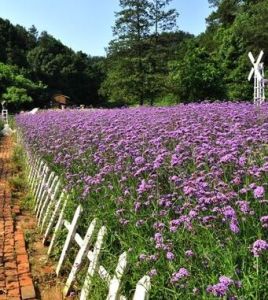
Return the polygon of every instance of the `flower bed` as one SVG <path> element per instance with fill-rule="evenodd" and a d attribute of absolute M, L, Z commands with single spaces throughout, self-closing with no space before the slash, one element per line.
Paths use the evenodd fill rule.
<path fill-rule="evenodd" d="M 264 104 L 261 110 L 248 103 L 185 104 L 169 108 L 149 108 L 84 111 L 45 111 L 35 115 L 17 115 L 17 124 L 21 129 L 28 148 L 49 160 L 65 180 L 67 189 L 72 192 L 74 202 L 82 202 L 86 211 L 84 218 L 86 224 L 95 217 L 99 217 L 113 233 L 107 242 L 107 251 L 113 256 L 126 249 L 129 253 L 131 281 L 125 280 L 123 288 L 128 293 L 133 288 L 132 284 L 147 272 L 152 278 L 151 299 L 195 299 L 207 299 L 226 296 L 250 299 L 264 299 L 268 297 L 267 277 L 268 203 L 267 197 L 268 145 L 268 106 Z"/>

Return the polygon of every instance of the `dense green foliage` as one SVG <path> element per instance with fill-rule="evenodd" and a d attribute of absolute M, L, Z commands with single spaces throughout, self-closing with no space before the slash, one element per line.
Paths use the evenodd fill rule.
<path fill-rule="evenodd" d="M 230 99 L 252 99 L 252 84 L 247 83 L 247 76 L 251 65 L 247 55 L 250 50 L 256 57 L 262 48 L 266 54 L 268 50 L 267 35 L 268 24 L 267 20 L 268 4 L 268 0 L 223 0 L 219 1 L 211 0 L 209 2 L 217 9 L 207 18 L 208 26 L 206 32 L 198 38 L 200 45 L 210 52 L 211 56 L 220 63 L 220 67 L 223 72 L 222 82 L 225 87 L 225 98 Z M 267 66 L 268 60 L 268 56 L 266 56 L 263 61 Z"/>
<path fill-rule="evenodd" d="M 172 0 L 120 0 L 120 11 L 116 13 L 114 28 L 114 38 L 109 44 L 106 57 L 94 57 L 81 52 L 75 52 L 46 32 L 38 33 L 37 29 L 33 26 L 28 30 L 18 25 L 14 26 L 7 20 L 0 19 L 0 62 L 13 69 L 15 73 L 30 81 L 37 86 L 42 82 L 42 88 L 34 89 L 24 85 L 8 83 L 0 77 L 0 97 L 8 100 L 17 99 L 24 101 L 34 100 L 33 105 L 44 106 L 48 105 L 54 93 L 62 93 L 70 96 L 72 104 L 82 104 L 98 106 L 148 104 L 169 104 L 209 99 L 252 100 L 252 83 L 247 82 L 247 75 L 251 66 L 247 54 L 251 50 L 256 57 L 261 49 L 268 53 L 268 0 L 207 0 L 214 9 L 207 19 L 207 28 L 205 32 L 197 36 L 178 30 L 176 24 L 178 13 L 171 8 Z M 268 55 L 263 60 L 267 66 Z"/>
<path fill-rule="evenodd" d="M 168 61 L 175 56 L 177 49 L 177 45 L 183 40 L 191 35 L 181 32 L 172 32 L 176 27 L 177 12 L 173 9 L 169 10 L 165 7 L 172 1 L 148 0 L 144 1 L 134 0 L 121 0 L 120 3 L 122 10 L 115 15 L 117 17 L 114 28 L 114 34 L 116 38 L 109 44 L 107 63 L 108 69 L 106 79 L 102 86 L 102 91 L 111 101 L 115 102 L 119 101 L 129 104 L 138 103 L 142 106 L 147 100 L 152 104 L 155 99 L 167 93 L 166 79 L 168 74 Z M 176 47 L 173 46 L 176 42 Z M 120 90 L 118 93 L 118 86 Z"/>
<path fill-rule="evenodd" d="M 142 104 L 146 101 L 151 104 L 155 101 L 169 104 L 177 102 L 187 102 L 208 99 L 252 99 L 252 84 L 247 82 L 247 75 L 251 66 L 247 54 L 251 50 L 256 56 L 262 48 L 267 54 L 268 48 L 267 29 L 268 0 L 255 1 L 237 0 L 208 0 L 215 9 L 207 19 L 207 30 L 199 36 L 194 37 L 182 32 L 176 31 L 176 11 L 166 9 L 171 1 L 143 1 L 143 6 L 139 6 L 140 1 L 120 1 L 122 9 L 115 23 L 115 39 L 111 42 L 108 50 L 107 69 L 107 76 L 101 88 L 110 100 L 123 103 L 138 103 Z M 161 20 L 161 27 L 155 21 L 159 15 L 163 16 Z M 157 7 L 152 14 L 152 7 Z M 268 61 L 266 56 L 265 63 Z"/>
<path fill-rule="evenodd" d="M 14 26 L 7 20 L 0 19 L 0 60 L 1 64 L 0 69 L 1 74 L 0 85 L 0 97 L 12 102 L 28 102 L 34 99 L 33 105 L 43 106 L 47 106 L 51 100 L 51 96 L 56 93 L 62 93 L 69 96 L 74 104 L 84 103 L 88 105 L 103 105 L 102 100 L 98 95 L 98 90 L 103 77 L 102 66 L 103 57 L 92 57 L 80 52 L 75 52 L 71 49 L 67 47 L 46 32 L 39 34 L 34 26 L 27 30 L 18 25 Z M 33 93 L 33 86 L 42 86 L 46 85 L 47 89 L 35 89 L 35 93 Z M 8 76 L 14 78 L 9 83 L 5 78 Z M 16 74 L 9 76 L 7 72 Z M 19 85 L 14 81 L 21 81 Z M 15 78 L 18 74 L 19 78 Z M 1 75 L 5 72 L 4 76 Z"/>
<path fill-rule="evenodd" d="M 12 66 L 4 64 L 0 62 L 0 94 L 5 102 L 10 106 L 14 108 L 18 108 L 26 103 L 32 102 L 32 97 L 38 93 L 39 93 L 45 89 L 45 86 L 41 82 L 35 83 L 26 77 L 19 71 L 17 67 Z"/>

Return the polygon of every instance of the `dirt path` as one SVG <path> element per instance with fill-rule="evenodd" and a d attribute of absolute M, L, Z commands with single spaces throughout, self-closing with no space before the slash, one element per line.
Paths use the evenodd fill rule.
<path fill-rule="evenodd" d="M 0 299 L 8 299 L 12 300 L 23 299 L 36 299 L 36 296 L 30 269 L 28 254 L 26 248 L 23 230 L 19 222 L 20 208 L 11 198 L 11 191 L 9 181 L 12 175 L 11 159 L 13 142 L 8 136 L 0 140 Z"/>

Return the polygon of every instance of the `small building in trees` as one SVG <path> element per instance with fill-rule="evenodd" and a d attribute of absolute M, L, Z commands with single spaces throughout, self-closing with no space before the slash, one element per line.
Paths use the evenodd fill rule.
<path fill-rule="evenodd" d="M 69 106 L 71 105 L 70 97 L 67 96 L 62 94 L 54 94 L 52 97 L 51 106 L 55 108 L 59 108 L 64 109 Z"/>

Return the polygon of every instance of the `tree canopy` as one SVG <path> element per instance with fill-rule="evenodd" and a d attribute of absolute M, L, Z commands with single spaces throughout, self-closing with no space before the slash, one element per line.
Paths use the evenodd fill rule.
<path fill-rule="evenodd" d="M 11 107 L 15 108 L 19 108 L 23 105 L 32 102 L 33 98 L 32 97 L 47 87 L 40 82 L 36 83 L 29 79 L 19 72 L 18 68 L 14 66 L 7 65 L 0 62 L 0 97 L 5 100 L 7 104 L 11 104 Z"/>
<path fill-rule="evenodd" d="M 115 15 L 115 23 L 113 28 L 114 38 L 108 45 L 106 57 L 91 56 L 80 51 L 75 52 L 47 32 L 39 33 L 35 26 L 26 29 L 19 25 L 14 26 L 8 20 L 0 19 L 0 95 L 11 103 L 17 98 L 21 104 L 33 100 L 32 105 L 47 106 L 53 94 L 60 93 L 69 96 L 73 104 L 83 104 L 97 106 L 103 106 L 171 104 L 182 102 L 198 101 L 206 99 L 251 100 L 253 95 L 252 83 L 246 81 L 251 65 L 247 55 L 250 50 L 256 57 L 262 49 L 266 54 L 263 62 L 268 65 L 268 0 L 208 0 L 213 10 L 206 20 L 207 26 L 206 31 L 197 36 L 180 30 L 177 26 L 178 13 L 172 6 L 172 0 L 119 0 L 120 9 Z"/>
<path fill-rule="evenodd" d="M 171 1 L 155 0 L 120 0 L 121 10 L 116 15 L 114 30 L 115 39 L 110 44 L 108 49 L 107 66 L 107 73 L 106 78 L 102 85 L 101 91 L 110 101 L 128 104 L 133 104 L 138 103 L 142 105 L 146 102 L 152 104 L 156 98 L 162 96 L 166 91 L 166 86 L 165 82 L 168 74 L 167 62 L 176 53 L 176 47 L 172 46 L 175 38 L 176 42 L 191 35 L 176 31 L 172 32 L 176 25 L 177 12 L 173 9 L 167 9 Z"/>
<path fill-rule="evenodd" d="M 100 106 L 104 104 L 105 99 L 99 96 L 98 91 L 104 75 L 103 70 L 103 57 L 93 57 L 81 52 L 76 52 L 62 44 L 61 42 L 46 32 L 38 33 L 37 29 L 33 26 L 28 30 L 18 25 L 14 26 L 7 20 L 0 19 L 0 62 L 11 70 L 15 71 L 26 79 L 37 85 L 42 82 L 43 89 L 35 89 L 34 94 L 31 86 L 26 86 L 19 87 L 15 84 L 16 89 L 5 84 L 5 80 L 0 79 L 0 89 L 4 89 L 9 88 L 2 97 L 6 97 L 9 101 L 16 98 L 15 92 L 19 92 L 17 98 L 24 102 L 33 102 L 32 105 L 44 106 L 48 106 L 53 94 L 58 93 L 62 93 L 70 96 L 72 104 L 83 104 Z M 23 92 L 29 96 L 22 97 Z"/>

